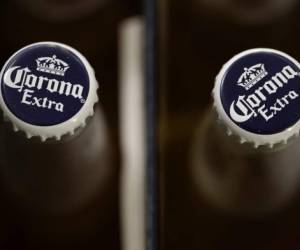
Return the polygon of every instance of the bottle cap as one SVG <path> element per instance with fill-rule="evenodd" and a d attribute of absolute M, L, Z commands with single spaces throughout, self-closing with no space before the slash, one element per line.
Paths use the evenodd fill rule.
<path fill-rule="evenodd" d="M 85 125 L 86 118 L 93 115 L 93 106 L 98 101 L 97 92 L 98 84 L 95 77 L 94 71 L 84 56 L 74 49 L 64 44 L 53 42 L 41 42 L 32 44 L 23 48 L 10 57 L 1 71 L 0 76 L 0 102 L 5 118 L 12 122 L 15 131 L 19 130 L 24 131 L 27 137 L 39 136 L 43 142 L 48 138 L 55 138 L 58 140 L 65 134 L 73 134 L 76 129 Z"/>
<path fill-rule="evenodd" d="M 299 76 L 300 68 L 300 64 L 294 59 L 285 53 L 272 49 L 259 48 L 245 51 L 235 56 L 225 64 L 216 78 L 215 85 L 213 92 L 214 106 L 221 121 L 227 126 L 228 134 L 234 134 L 240 137 L 241 142 L 251 142 L 256 147 L 263 145 L 271 147 L 279 143 L 286 143 L 290 138 L 299 134 L 300 124 L 300 80 Z"/>

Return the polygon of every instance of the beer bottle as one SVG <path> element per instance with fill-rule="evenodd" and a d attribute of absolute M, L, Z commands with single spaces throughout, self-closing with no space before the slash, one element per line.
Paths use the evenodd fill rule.
<path fill-rule="evenodd" d="M 296 138 L 299 133 L 299 111 L 300 97 L 299 78 L 300 64 L 294 59 L 285 53 L 271 49 L 251 49 L 238 54 L 225 64 L 216 78 L 215 86 L 213 92 L 214 105 L 213 112 L 208 112 L 202 122 L 197 133 L 196 143 L 193 150 L 193 176 L 198 189 L 208 201 L 223 210 L 232 213 L 253 216 L 264 215 L 280 211 L 292 202 L 299 190 L 300 176 L 300 167 L 299 163 L 300 157 L 298 152 L 300 145 Z"/>
<path fill-rule="evenodd" d="M 83 244 L 93 244 L 83 240 L 88 238 L 99 230 L 99 225 L 105 227 L 105 221 L 111 224 L 113 210 L 110 203 L 114 198 L 114 184 L 113 178 L 116 174 L 116 169 L 112 159 L 104 114 L 98 100 L 97 92 L 98 86 L 93 69 L 85 57 L 76 50 L 64 44 L 53 42 L 40 42 L 26 46 L 11 56 L 2 69 L 0 77 L 0 104 L 6 121 L 1 140 L 1 144 L 3 151 L 4 163 L 1 167 L 1 175 L 7 195 L 20 220 L 19 225 L 24 228 L 24 234 L 30 235 L 32 230 L 33 234 L 27 237 L 35 238 L 33 243 L 38 245 L 38 241 L 33 235 L 42 233 L 50 245 L 60 244 L 64 246 L 77 245 L 79 240 Z M 52 237 L 58 238 L 53 241 Z"/>
<path fill-rule="evenodd" d="M 260 157 L 258 151 L 266 151 L 264 146 L 260 146 L 256 149 L 248 146 L 244 150 L 245 144 L 233 143 L 235 136 L 227 136 L 224 130 L 215 133 L 212 125 L 203 125 L 208 122 L 214 124 L 218 119 L 205 114 L 211 100 L 210 94 L 213 84 L 213 79 L 217 74 L 221 65 L 233 55 L 249 48 L 263 47 L 276 48 L 298 58 L 298 36 L 299 2 L 279 0 L 272 1 L 230 0 L 190 0 L 183 4 L 177 1 L 168 1 L 168 7 L 164 13 L 167 27 L 163 31 L 167 36 L 163 41 L 162 58 L 166 60 L 163 64 L 165 71 L 162 76 L 165 81 L 160 88 L 162 93 L 161 100 L 160 135 L 162 139 L 161 175 L 163 187 L 160 192 L 162 205 L 163 245 L 164 249 L 187 249 L 191 250 L 206 249 L 270 249 L 270 242 L 293 238 L 299 227 L 299 219 L 297 215 L 297 199 L 293 199 L 297 188 L 297 168 L 292 168 L 288 171 L 283 170 L 286 164 L 291 165 L 297 154 L 283 161 L 284 152 L 290 151 L 289 147 L 279 152 L 277 147 L 272 148 L 280 154 L 268 151 L 264 157 Z M 279 179 L 281 172 L 271 168 L 273 172 L 268 173 L 265 163 L 268 154 L 273 161 L 275 166 L 281 165 L 283 178 Z M 250 164 L 253 168 L 243 167 L 231 168 L 232 172 L 226 169 L 227 164 L 224 159 L 235 161 L 235 165 L 239 165 L 239 161 L 245 162 L 243 166 Z M 254 174 L 261 177 L 256 187 L 250 180 Z M 203 169 L 203 161 L 215 167 Z M 205 149 L 211 153 L 201 156 L 197 155 Z M 294 249 L 282 245 L 273 249 Z M 218 147 L 223 147 L 217 152 L 216 139 L 221 142 Z M 202 120 L 201 125 L 195 121 L 195 116 Z M 263 193 L 274 195 L 263 199 Z M 233 147 L 233 153 L 229 155 L 228 150 Z M 263 164 L 264 168 L 259 168 L 257 164 Z M 250 184 L 242 180 L 243 175 Z M 281 158 L 282 165 L 275 159 Z M 261 190 L 254 192 L 254 187 Z M 274 186 L 274 193 L 269 189 Z M 245 172 L 251 170 L 250 175 Z M 221 170 L 225 171 L 223 176 Z M 191 144 L 193 149 L 191 154 Z"/>

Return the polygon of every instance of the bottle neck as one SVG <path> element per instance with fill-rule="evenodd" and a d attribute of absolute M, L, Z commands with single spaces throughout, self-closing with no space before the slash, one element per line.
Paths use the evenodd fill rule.
<path fill-rule="evenodd" d="M 10 128 L 4 129 L 4 135 L 1 141 L 0 146 L 4 151 L 2 155 L 2 159 L 4 163 L 1 169 L 1 174 L 3 178 L 3 182 L 14 202 L 22 205 L 27 211 L 36 211 L 40 213 L 55 214 L 69 213 L 73 211 L 77 211 L 91 203 L 99 191 L 104 190 L 111 180 L 115 170 L 109 167 L 112 161 L 111 148 L 110 142 L 104 117 L 99 107 L 96 107 L 94 116 L 82 130 L 68 139 L 57 142 L 41 142 L 40 140 L 28 139 L 21 135 L 15 133 Z"/>
<path fill-rule="evenodd" d="M 208 201 L 218 208 L 232 213 L 252 216 L 263 215 L 277 211 L 287 205 L 288 205 L 296 193 L 299 187 L 300 167 L 298 163 L 300 159 L 298 151 L 300 144 L 298 140 L 291 144 L 283 148 L 277 148 L 274 150 L 256 149 L 247 144 L 240 144 L 238 138 L 234 136 L 228 136 L 222 126 L 218 123 L 212 112 L 208 112 L 202 121 L 197 132 L 192 153 L 192 171 L 197 189 L 206 197 Z"/>

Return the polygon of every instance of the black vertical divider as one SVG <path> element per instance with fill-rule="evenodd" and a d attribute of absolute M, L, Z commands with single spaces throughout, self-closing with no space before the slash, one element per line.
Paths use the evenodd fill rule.
<path fill-rule="evenodd" d="M 146 165 L 147 169 L 146 206 L 147 211 L 146 212 L 147 233 L 146 250 L 158 250 L 158 234 L 159 236 L 158 224 L 159 212 L 158 195 L 158 137 L 158 87 L 159 74 L 158 70 L 159 66 L 158 49 L 158 4 L 156 0 L 144 0 L 145 26 L 145 78 L 146 86 L 145 90 L 146 110 L 146 133 L 147 152 Z"/>

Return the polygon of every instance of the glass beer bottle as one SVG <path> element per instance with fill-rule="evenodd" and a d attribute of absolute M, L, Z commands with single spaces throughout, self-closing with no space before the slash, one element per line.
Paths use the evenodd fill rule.
<path fill-rule="evenodd" d="M 213 112 L 208 112 L 199 128 L 193 154 L 193 175 L 199 188 L 207 199 L 218 207 L 232 213 L 254 216 L 277 212 L 288 205 L 295 197 L 299 189 L 300 167 L 299 163 L 300 157 L 298 152 L 300 145 L 296 138 L 299 133 L 299 80 L 300 65 L 295 59 L 280 51 L 269 49 L 251 49 L 237 55 L 226 63 L 216 78 L 215 86 L 213 92 L 214 104 Z"/>
<path fill-rule="evenodd" d="M 6 191 L 11 202 L 16 207 L 17 213 L 25 215 L 20 217 L 26 234 L 39 235 L 39 237 L 28 236 L 34 238 L 33 244 L 40 244 L 36 238 L 41 239 L 41 234 L 49 240 L 48 244 L 75 245 L 79 248 L 78 241 L 83 244 L 92 244 L 82 240 L 93 235 L 92 231 L 97 231 L 100 224 L 105 227 L 105 221 L 110 220 L 114 210 L 110 207 L 114 196 L 112 192 L 114 183 L 113 178 L 117 170 L 113 163 L 109 142 L 109 138 L 104 115 L 97 96 L 98 85 L 93 69 L 85 57 L 76 50 L 64 44 L 53 42 L 40 42 L 25 47 L 15 53 L 5 64 L 1 72 L 0 81 L 0 104 L 6 121 L 1 142 L 4 153 L 4 163 L 1 169 L 1 174 Z M 58 237 L 54 241 L 51 237 Z"/>

